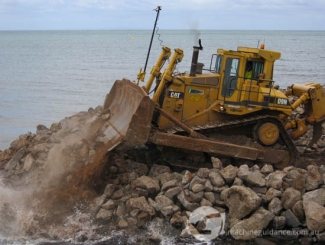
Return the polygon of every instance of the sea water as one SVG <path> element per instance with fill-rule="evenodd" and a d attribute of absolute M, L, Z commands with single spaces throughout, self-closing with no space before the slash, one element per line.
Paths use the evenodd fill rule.
<path fill-rule="evenodd" d="M 135 81 L 140 68 L 144 68 L 152 32 L 148 30 L 123 30 L 117 31 L 100 30 L 96 31 L 0 31 L 0 151 L 8 148 L 11 142 L 21 134 L 29 132 L 35 133 L 37 124 L 42 124 L 48 127 L 66 117 L 102 104 L 106 95 L 110 90 L 115 80 L 125 78 Z M 151 68 L 159 55 L 163 46 L 183 49 L 185 55 L 182 62 L 177 67 L 177 72 L 189 72 L 193 46 L 198 46 L 198 38 L 202 40 L 203 49 L 199 55 L 199 62 L 204 63 L 204 68 L 209 68 L 211 60 L 211 55 L 216 53 L 217 48 L 236 50 L 238 46 L 258 47 L 263 42 L 266 49 L 276 50 L 282 53 L 281 59 L 276 62 L 274 73 L 274 80 L 282 89 L 293 83 L 303 83 L 310 81 L 324 83 L 325 53 L 325 31 L 238 31 L 216 30 L 159 30 L 154 37 L 146 71 L 148 79 Z"/>

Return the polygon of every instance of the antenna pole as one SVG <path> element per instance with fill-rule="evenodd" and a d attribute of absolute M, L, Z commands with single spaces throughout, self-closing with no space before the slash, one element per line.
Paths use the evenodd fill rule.
<path fill-rule="evenodd" d="M 161 9 L 161 6 L 158 6 L 155 10 L 157 13 L 156 18 L 153 29 L 150 43 L 147 56 L 146 61 L 144 68 L 144 72 L 146 72 L 146 69 L 150 53 L 153 39 L 154 35 L 154 32 L 156 28 L 157 22 L 159 17 L 159 13 Z"/>
<path fill-rule="evenodd" d="M 144 77 L 146 72 L 147 65 L 150 54 L 152 43 L 158 19 L 160 10 L 161 10 L 161 6 L 158 6 L 155 10 L 157 13 L 156 18 L 153 29 L 151 39 L 149 46 L 149 47 L 146 60 L 144 68 L 144 70 L 140 69 L 140 73 L 138 75 L 138 83 L 139 81 L 139 80 L 144 81 Z"/>

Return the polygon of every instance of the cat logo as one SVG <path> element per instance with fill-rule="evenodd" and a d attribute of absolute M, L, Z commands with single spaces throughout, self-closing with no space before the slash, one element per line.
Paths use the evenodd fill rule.
<path fill-rule="evenodd" d="M 184 97 L 184 93 L 180 92 L 170 91 L 168 91 L 168 95 L 166 95 L 170 98 L 183 99 Z"/>

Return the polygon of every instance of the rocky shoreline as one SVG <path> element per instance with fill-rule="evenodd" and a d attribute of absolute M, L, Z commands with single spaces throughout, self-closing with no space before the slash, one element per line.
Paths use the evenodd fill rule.
<path fill-rule="evenodd" d="M 200 168 L 196 171 L 184 170 L 180 172 L 173 171 L 170 167 L 151 161 L 150 151 L 143 149 L 135 149 L 131 153 L 115 151 L 106 153 L 105 142 L 105 123 L 109 117 L 109 112 L 103 112 L 101 106 L 64 119 L 48 128 L 39 124 L 36 134 L 29 133 L 21 136 L 11 144 L 10 148 L 0 153 L 0 170 L 3 176 L 3 185 L 21 191 L 28 187 L 28 193 L 31 198 L 40 197 L 41 208 L 45 210 L 50 209 L 52 214 L 47 217 L 31 217 L 44 225 L 41 231 L 30 225 L 28 234 L 32 237 L 37 237 L 49 227 L 55 225 L 60 225 L 77 203 L 83 202 L 82 211 L 88 213 L 96 226 L 96 233 L 103 236 L 109 231 L 115 230 L 126 231 L 131 234 L 147 228 L 148 223 L 153 221 L 170 223 L 174 234 L 182 239 L 192 239 L 195 234 L 203 234 L 207 224 L 201 221 L 194 224 L 190 222 L 192 213 L 200 207 L 212 207 L 218 214 L 226 214 L 222 228 L 225 232 L 212 241 L 218 241 L 229 238 L 242 241 L 254 241 L 258 244 L 263 244 L 264 238 L 269 237 L 286 241 L 295 241 L 304 244 L 320 244 L 325 242 L 325 166 L 308 165 L 306 169 L 291 166 L 279 171 L 267 164 L 262 166 L 242 164 L 237 166 L 221 161 L 217 158 L 211 158 L 212 168 Z M 91 241 L 92 237 L 81 233 L 73 238 L 75 243 Z M 149 241 L 154 244 L 160 244 L 161 238 L 149 235 L 143 244 Z M 72 233 L 63 233 L 67 239 Z M 57 234 L 48 237 L 55 240 Z M 130 155 L 137 154 L 137 160 Z M 1 204 L 7 202 L 4 196 Z M 271 238 L 267 243 L 272 244 Z M 6 232 L 0 229 L 0 233 Z"/>

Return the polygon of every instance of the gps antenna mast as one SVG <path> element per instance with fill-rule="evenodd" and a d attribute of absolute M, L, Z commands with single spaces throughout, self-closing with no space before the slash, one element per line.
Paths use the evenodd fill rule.
<path fill-rule="evenodd" d="M 146 60 L 143 72 L 141 67 L 137 77 L 138 81 L 139 84 L 140 79 L 143 83 L 145 77 L 146 71 L 146 69 L 150 53 L 153 39 L 159 15 L 160 9 L 161 11 L 161 6 L 158 6 L 155 10 L 157 13 L 156 18 L 153 29 L 151 39 L 149 46 L 149 47 Z"/>

